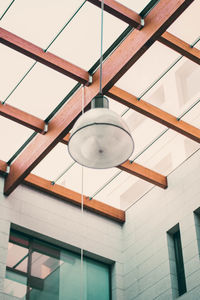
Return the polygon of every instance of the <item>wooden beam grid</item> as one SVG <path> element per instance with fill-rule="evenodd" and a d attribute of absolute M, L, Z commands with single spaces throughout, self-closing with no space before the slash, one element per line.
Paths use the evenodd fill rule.
<path fill-rule="evenodd" d="M 110 56 L 104 63 L 104 71 L 102 85 L 103 91 L 116 100 L 132 108 L 157 121 L 199 142 L 199 131 L 192 126 L 182 121 L 175 122 L 174 117 L 141 101 L 137 101 L 141 106 L 137 106 L 133 100 L 135 96 L 128 95 L 128 99 L 114 94 L 113 90 L 118 88 L 113 86 L 116 82 L 144 53 L 156 40 L 166 44 L 172 48 L 172 43 L 175 50 L 181 53 L 199 64 L 199 52 L 194 49 L 191 52 L 186 45 L 181 43 L 179 39 L 172 37 L 165 31 L 172 23 L 194 0 L 171 0 L 167 1 L 161 0 L 152 10 L 145 19 L 145 26 L 140 30 L 133 31 L 129 35 Z M 69 133 L 69 129 L 72 123 L 81 111 L 81 92 L 79 89 L 50 122 L 48 132 L 43 136 L 38 134 L 11 166 L 10 172 L 5 181 L 4 194 L 8 195 L 21 183 L 27 180 L 26 177 L 33 180 L 34 176 L 29 174 L 34 167 L 61 141 L 66 144 L 68 143 Z M 40 48 L 24 40 L 1 28 L 0 29 L 0 42 L 76 80 L 82 83 L 87 84 L 89 80 L 89 74 L 85 71 L 65 61 L 49 52 L 45 52 Z M 143 167 L 135 163 L 126 162 L 122 165 L 119 168 L 157 185 L 163 188 L 167 188 L 167 182 L 166 177 Z M 138 29 L 141 29 L 141 17 L 135 13 L 125 9 L 125 7 L 113 0 L 105 0 L 105 10 L 131 25 L 127 19 L 132 19 L 132 26 Z M 32 116 L 28 122 L 24 114 L 16 116 L 19 112 L 12 113 L 12 107 L 7 107 L 7 112 L 0 104 L 0 114 L 22 124 L 22 125 L 35 127 L 35 131 L 40 132 L 44 121 L 37 119 Z M 85 107 L 89 104 L 93 97 L 98 93 L 99 85 L 99 70 L 97 70 L 93 76 L 93 82 L 90 86 L 85 88 Z M 87 0 L 99 7 L 101 1 L 97 0 Z M 44 181 L 41 190 L 48 190 Z M 30 186 L 35 184 L 29 181 Z"/>

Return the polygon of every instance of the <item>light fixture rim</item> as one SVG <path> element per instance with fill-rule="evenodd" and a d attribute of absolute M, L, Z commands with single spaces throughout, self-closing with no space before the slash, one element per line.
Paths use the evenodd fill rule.
<path fill-rule="evenodd" d="M 69 147 L 70 141 L 75 134 L 76 133 L 85 128 L 88 127 L 95 125 L 108 125 L 116 127 L 128 134 L 131 139 L 132 143 L 132 150 L 128 158 L 133 154 L 134 150 L 134 148 L 135 144 L 131 134 L 125 129 L 120 126 L 119 126 L 115 124 L 103 122 L 99 123 L 94 122 L 83 126 L 79 128 L 71 135 L 70 136 L 68 144 L 68 151 L 73 160 L 79 164 L 85 167 L 93 169 L 107 169 L 111 168 L 116 167 L 126 162 L 128 159 L 125 160 L 119 163 L 119 165 L 115 166 L 104 167 L 100 168 L 92 167 L 88 167 L 88 165 L 83 164 L 75 160 L 70 151 Z"/>

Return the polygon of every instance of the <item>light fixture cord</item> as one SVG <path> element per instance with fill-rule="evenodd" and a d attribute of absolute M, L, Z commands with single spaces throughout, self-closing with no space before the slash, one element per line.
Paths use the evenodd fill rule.
<path fill-rule="evenodd" d="M 103 18 L 104 4 L 104 0 L 102 0 L 101 3 L 101 39 L 100 54 L 100 80 L 99 93 L 102 94 L 102 72 L 103 56 Z"/>
<path fill-rule="evenodd" d="M 84 298 L 84 277 L 83 260 L 83 246 L 84 232 L 83 230 L 83 235 L 81 248 L 81 252 L 80 273 L 80 300 L 83 300 Z M 85 167 L 81 166 L 81 215 L 82 223 L 84 222 L 84 218 L 83 220 L 84 214 L 83 216 L 84 202 L 83 190 L 84 184 L 84 168 Z M 82 86 L 82 116 L 84 113 L 84 108 L 85 92 L 85 88 L 86 87 Z M 83 227 L 84 229 L 84 226 Z"/>

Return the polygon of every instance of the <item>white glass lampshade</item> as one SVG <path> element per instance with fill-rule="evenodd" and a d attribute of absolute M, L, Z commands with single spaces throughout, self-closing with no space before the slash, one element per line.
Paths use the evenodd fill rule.
<path fill-rule="evenodd" d="M 134 143 L 128 128 L 126 124 L 119 115 L 107 108 L 94 108 L 83 114 L 77 121 L 71 132 L 68 148 L 70 154 L 75 161 L 84 166 L 91 168 L 101 169 L 115 167 L 126 161 L 131 155 L 134 149 Z"/>

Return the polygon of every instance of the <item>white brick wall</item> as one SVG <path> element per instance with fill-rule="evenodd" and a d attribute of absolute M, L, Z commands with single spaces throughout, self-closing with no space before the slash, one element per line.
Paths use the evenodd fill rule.
<path fill-rule="evenodd" d="M 169 187 L 166 191 L 155 187 L 140 200 L 127 210 L 126 224 L 122 226 L 110 220 L 89 212 L 85 212 L 82 218 L 80 209 L 72 205 L 65 203 L 45 194 L 36 191 L 24 186 L 20 186 L 7 199 L 3 195 L 3 179 L 0 178 L 0 293 L 3 291 L 3 280 L 5 273 L 5 268 L 7 252 L 7 246 L 10 227 L 11 222 L 29 230 L 58 241 L 67 247 L 81 247 L 97 256 L 103 257 L 109 261 L 117 261 L 112 271 L 112 292 L 113 300 L 172 300 L 175 296 L 177 287 L 175 277 L 175 271 L 170 268 L 169 259 L 169 250 L 173 251 L 168 244 L 166 232 L 179 222 L 180 228 L 186 277 L 187 293 L 180 298 L 183 299 L 200 300 L 200 262 L 193 211 L 200 207 L 200 150 L 168 176 Z M 8 296 L 1 294 L 0 299 L 12 300 Z"/>
<path fill-rule="evenodd" d="M 3 195 L 3 179 L 0 177 L 0 292 L 3 291 L 3 280 L 5 275 L 5 271 L 10 223 L 13 223 L 32 231 L 39 233 L 52 239 L 58 240 L 65 246 L 71 245 L 72 247 L 79 248 L 82 246 L 87 251 L 104 258 L 108 261 L 116 261 L 112 274 L 113 300 L 122 300 L 123 282 L 123 271 L 121 257 L 121 250 L 122 244 L 121 240 L 122 234 L 121 225 L 113 221 L 89 212 L 84 211 L 84 215 L 82 217 L 80 208 L 63 202 L 57 199 L 24 186 L 19 186 L 7 199 Z M 10 299 L 2 294 L 0 299 Z"/>
<path fill-rule="evenodd" d="M 124 240 L 123 244 L 124 278 L 124 291 L 126 300 L 148 300 L 159 299 L 166 300 L 173 299 L 172 290 L 175 292 L 176 287 L 174 274 L 170 274 L 169 257 L 166 232 L 179 222 L 182 243 L 186 277 L 187 293 L 180 298 L 183 299 L 200 299 L 200 262 L 197 243 L 197 239 L 193 211 L 200 206 L 200 150 L 194 154 L 194 155 L 168 176 L 168 180 L 169 186 L 167 190 L 162 190 L 157 187 L 153 189 L 127 211 L 127 220 L 124 229 L 123 236 Z"/>

